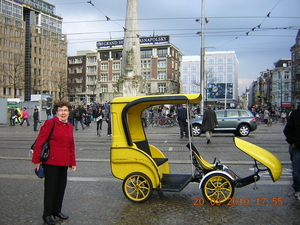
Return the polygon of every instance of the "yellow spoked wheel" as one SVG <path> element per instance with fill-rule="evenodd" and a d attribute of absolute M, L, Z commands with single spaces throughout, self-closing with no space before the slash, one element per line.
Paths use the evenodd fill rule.
<path fill-rule="evenodd" d="M 123 192 L 127 199 L 131 201 L 136 203 L 140 203 L 144 202 L 150 198 L 152 194 L 153 190 L 152 183 L 150 179 L 144 174 L 142 173 L 133 173 L 131 174 L 130 174 L 124 179 L 123 184 Z"/>
<path fill-rule="evenodd" d="M 207 201 L 212 205 L 220 205 L 224 203 L 227 203 L 232 197 L 234 193 L 234 187 L 232 181 L 229 177 L 225 175 L 220 173 L 216 173 L 211 175 L 206 178 L 205 179 L 202 185 L 202 193 L 206 201 Z"/>

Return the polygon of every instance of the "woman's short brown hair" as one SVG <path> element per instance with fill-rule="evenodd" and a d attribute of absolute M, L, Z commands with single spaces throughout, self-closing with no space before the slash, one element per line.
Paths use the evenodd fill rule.
<path fill-rule="evenodd" d="M 68 107 L 69 112 L 70 111 L 72 107 L 70 103 L 66 101 L 59 101 L 55 103 L 54 106 L 54 111 L 57 112 L 58 108 L 60 108 L 64 106 Z"/>

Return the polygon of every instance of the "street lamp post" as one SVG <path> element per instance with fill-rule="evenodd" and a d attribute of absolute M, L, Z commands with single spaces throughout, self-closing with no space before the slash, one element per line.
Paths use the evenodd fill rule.
<path fill-rule="evenodd" d="M 201 41 L 200 58 L 200 92 L 202 96 L 202 99 L 204 96 L 204 60 L 205 56 L 204 41 L 204 24 L 205 26 L 204 17 L 204 0 L 202 0 L 201 5 L 201 18 L 200 22 L 201 26 L 201 31 L 200 33 L 201 37 Z M 204 101 L 202 100 L 200 103 L 200 114 L 203 115 L 204 109 Z M 197 20 L 196 18 L 196 22 L 199 22 L 198 18 Z"/>
<path fill-rule="evenodd" d="M 282 89 L 283 89 L 282 85 L 283 81 L 282 77 L 283 77 L 281 73 L 280 74 L 280 79 L 281 77 L 280 86 L 280 110 L 282 113 L 282 96 L 283 92 Z"/>

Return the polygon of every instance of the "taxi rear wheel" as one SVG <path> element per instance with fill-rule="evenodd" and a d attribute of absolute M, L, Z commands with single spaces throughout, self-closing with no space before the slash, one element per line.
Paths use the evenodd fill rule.
<path fill-rule="evenodd" d="M 229 177 L 225 175 L 220 173 L 216 173 L 209 176 L 204 179 L 202 186 L 202 193 L 206 201 L 210 203 L 212 205 L 219 205 L 229 202 L 232 197 L 234 193 L 234 188 L 233 183 Z"/>
<path fill-rule="evenodd" d="M 152 182 L 151 181 L 145 174 L 136 172 L 137 173 L 132 173 L 127 176 L 123 181 L 123 192 L 126 198 L 131 201 L 137 203 L 141 203 L 146 201 L 151 197 L 153 190 Z"/>

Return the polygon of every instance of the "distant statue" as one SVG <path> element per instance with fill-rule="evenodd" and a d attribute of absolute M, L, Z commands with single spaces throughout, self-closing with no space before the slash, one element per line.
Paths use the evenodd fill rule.
<path fill-rule="evenodd" d="M 133 56 L 134 58 L 133 53 L 133 49 L 132 49 L 128 51 L 126 51 L 127 55 L 127 64 L 128 66 L 132 66 L 133 64 Z"/>

